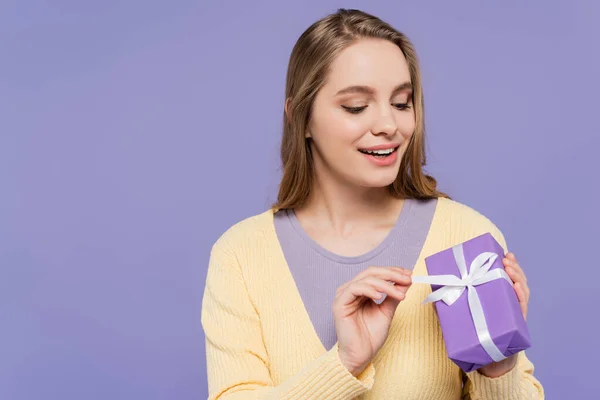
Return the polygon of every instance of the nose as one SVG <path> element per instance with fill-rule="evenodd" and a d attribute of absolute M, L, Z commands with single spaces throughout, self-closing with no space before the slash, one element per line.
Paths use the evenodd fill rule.
<path fill-rule="evenodd" d="M 373 127 L 373 131 L 372 131 L 374 135 L 382 135 L 391 136 L 395 134 L 397 130 L 397 126 L 392 110 L 387 110 L 381 114 L 377 119 Z"/>

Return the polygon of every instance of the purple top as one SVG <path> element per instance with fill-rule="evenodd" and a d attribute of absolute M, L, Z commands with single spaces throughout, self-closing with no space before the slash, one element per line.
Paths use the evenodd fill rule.
<path fill-rule="evenodd" d="M 426 200 L 406 199 L 395 225 L 382 242 L 373 249 L 361 255 L 349 257 L 336 254 L 322 247 L 305 232 L 292 209 L 281 210 L 274 215 L 275 229 L 286 260 L 309 316 L 319 337 L 326 348 L 331 348 L 337 340 L 333 317 L 331 310 L 336 291 L 339 286 L 353 278 L 356 274 L 370 266 L 397 266 L 412 270 L 418 258 L 428 233 L 437 203 L 437 199 Z"/>

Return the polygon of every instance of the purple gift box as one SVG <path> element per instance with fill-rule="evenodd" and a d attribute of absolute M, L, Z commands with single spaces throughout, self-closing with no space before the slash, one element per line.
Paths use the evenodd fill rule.
<path fill-rule="evenodd" d="M 502 356 L 506 357 L 531 347 L 530 335 L 512 284 L 505 279 L 496 279 L 466 288 L 450 306 L 440 299 L 435 304 L 449 358 L 465 372 L 473 371 L 494 361 L 488 350 L 483 346 L 480 340 L 485 334 L 478 337 L 469 301 L 469 291 L 475 290 L 483 313 L 485 323 L 491 340 Z M 489 232 L 425 258 L 427 270 L 430 277 L 437 275 L 453 275 L 461 279 L 461 275 L 457 262 L 463 256 L 467 272 L 471 272 L 471 266 L 476 264 L 476 260 L 488 259 L 490 266 L 489 270 L 491 275 L 505 274 L 502 262 L 504 251 L 502 247 Z M 431 284 L 434 293 L 444 286 Z M 470 300 L 476 303 L 476 298 Z M 502 269 L 493 273 L 497 269 Z"/>

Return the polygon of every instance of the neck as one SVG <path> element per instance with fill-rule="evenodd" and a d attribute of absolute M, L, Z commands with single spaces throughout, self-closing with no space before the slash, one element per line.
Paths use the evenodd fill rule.
<path fill-rule="evenodd" d="M 386 187 L 374 188 L 359 187 L 343 183 L 339 180 L 327 179 L 316 177 L 308 199 L 305 205 L 295 211 L 299 218 L 307 219 L 321 230 L 326 230 L 344 236 L 354 230 L 381 225 L 393 224 L 396 220 L 404 201 L 393 197 Z"/>

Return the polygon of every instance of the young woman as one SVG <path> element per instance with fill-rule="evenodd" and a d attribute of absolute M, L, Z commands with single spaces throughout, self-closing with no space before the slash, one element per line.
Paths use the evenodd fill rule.
<path fill-rule="evenodd" d="M 281 152 L 283 171 L 277 203 L 267 211 L 241 221 L 226 231 L 212 247 L 202 307 L 202 323 L 206 338 L 209 399 L 461 399 L 543 399 L 543 388 L 533 374 L 534 367 L 523 352 L 465 374 L 447 356 L 439 323 L 432 304 L 420 304 L 431 291 L 429 285 L 412 285 L 411 275 L 426 275 L 424 257 L 489 231 L 507 251 L 503 235 L 486 216 L 436 190 L 436 180 L 421 171 L 425 164 L 423 95 L 416 53 L 407 37 L 379 19 L 361 11 L 341 9 L 311 25 L 300 37 L 291 55 L 287 77 Z M 529 291 L 524 273 L 511 252 L 503 261 L 526 316 Z"/>

